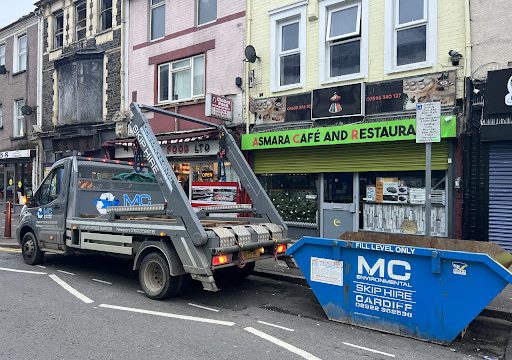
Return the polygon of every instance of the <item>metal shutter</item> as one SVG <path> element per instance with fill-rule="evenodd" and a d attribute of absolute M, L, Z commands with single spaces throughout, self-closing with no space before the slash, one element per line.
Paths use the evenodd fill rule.
<path fill-rule="evenodd" d="M 512 251 L 512 143 L 495 143 L 490 145 L 489 152 L 489 240 L 497 243 L 508 251 Z"/>
<path fill-rule="evenodd" d="M 366 144 L 353 144 L 334 146 L 305 147 L 301 148 L 259 150 L 255 150 L 254 167 L 256 174 L 322 173 L 327 172 L 355 172 L 378 171 L 400 171 L 425 170 L 425 145 L 407 141 L 408 142 L 397 142 Z M 432 144 L 432 170 L 444 170 L 448 168 L 448 142 Z"/>

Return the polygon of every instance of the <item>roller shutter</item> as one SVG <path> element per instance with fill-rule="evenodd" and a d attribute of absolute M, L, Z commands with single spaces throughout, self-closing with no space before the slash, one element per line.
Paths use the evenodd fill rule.
<path fill-rule="evenodd" d="M 412 142 L 390 142 L 385 143 L 363 144 L 354 144 L 335 146 L 325 146 L 284 149 L 259 150 L 255 151 L 254 166 L 256 174 L 274 174 L 340 172 L 393 171 L 425 170 L 425 145 Z M 432 149 L 432 170 L 444 170 L 448 168 L 448 142 L 434 143 Z"/>
<path fill-rule="evenodd" d="M 508 143 L 493 143 L 489 149 L 489 240 L 497 243 L 507 250 L 512 252 L 512 144 Z"/>

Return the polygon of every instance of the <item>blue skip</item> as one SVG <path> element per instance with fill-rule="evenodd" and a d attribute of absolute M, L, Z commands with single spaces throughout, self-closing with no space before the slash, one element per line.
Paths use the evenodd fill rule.
<path fill-rule="evenodd" d="M 305 237 L 288 249 L 287 254 L 293 256 L 329 319 L 391 333 L 444 344 L 453 341 L 512 280 L 512 273 L 507 269 L 512 263 L 512 256 L 493 243 L 389 234 L 360 232 L 342 234 L 341 240 Z"/>

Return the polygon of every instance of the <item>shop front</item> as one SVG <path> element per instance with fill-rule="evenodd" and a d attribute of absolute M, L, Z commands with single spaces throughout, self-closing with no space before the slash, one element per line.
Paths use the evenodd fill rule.
<path fill-rule="evenodd" d="M 416 122 L 415 117 L 401 120 L 383 121 L 304 129 L 247 134 L 242 136 L 242 149 L 251 152 L 255 171 L 274 204 L 289 226 L 289 236 L 297 238 L 308 235 L 338 238 L 344 231 L 374 231 L 396 233 L 425 234 L 425 144 L 416 144 Z M 452 223 L 449 203 L 450 189 L 449 169 L 451 162 L 451 139 L 456 137 L 456 116 L 442 116 L 441 121 L 441 142 L 432 145 L 432 195 L 431 232 L 433 236 L 449 236 Z"/>
<path fill-rule="evenodd" d="M 0 201 L 3 206 L 6 202 L 10 202 L 15 205 L 23 205 L 24 198 L 31 195 L 33 190 L 33 172 L 35 168 L 34 163 L 36 150 L 26 150 L 4 151 L 0 152 Z"/>

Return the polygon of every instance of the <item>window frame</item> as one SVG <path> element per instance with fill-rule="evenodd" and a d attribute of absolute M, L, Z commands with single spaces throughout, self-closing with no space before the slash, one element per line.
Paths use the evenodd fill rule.
<path fill-rule="evenodd" d="M 195 13 L 196 19 L 196 27 L 200 27 L 216 22 L 218 18 L 218 4 L 217 0 L 213 0 L 216 2 L 216 12 L 215 17 L 214 19 L 207 22 L 201 23 L 199 23 L 199 18 L 200 20 L 199 13 L 199 4 L 200 0 L 195 0 L 195 5 L 196 9 Z"/>
<path fill-rule="evenodd" d="M 18 100 L 14 100 L 14 109 L 13 116 L 14 114 L 13 123 L 13 137 L 16 138 L 21 138 L 25 137 L 26 134 L 25 129 L 25 117 L 21 112 L 21 108 L 26 104 L 25 99 L 16 99 Z M 23 103 L 23 105 L 19 106 L 20 103 Z M 21 127 L 19 126 L 20 124 L 21 122 Z M 22 130 L 21 132 L 20 134 L 20 130 Z"/>
<path fill-rule="evenodd" d="M 75 39 L 76 41 L 80 41 L 87 38 L 87 2 L 86 0 L 82 0 L 75 3 Z M 78 7 L 85 5 L 85 19 L 81 21 L 85 21 L 85 23 L 84 27 L 80 27 L 79 24 L 78 12 L 79 13 Z M 78 33 L 83 30 L 85 30 L 85 34 L 83 38 L 79 38 Z"/>
<path fill-rule="evenodd" d="M 6 45 L 5 43 L 1 43 L 0 45 L 0 49 L 4 50 L 2 51 L 0 51 L 0 66 L 3 65 L 5 66 L 5 60 L 6 56 L 5 55 L 6 49 Z"/>
<path fill-rule="evenodd" d="M 402 24 L 399 24 L 399 0 L 385 0 L 385 11 L 384 15 L 386 20 L 384 45 L 385 47 L 385 60 L 384 58 L 385 73 L 390 74 L 407 71 L 429 68 L 433 67 L 437 63 L 438 5 L 438 0 L 424 0 L 424 13 L 423 19 L 417 20 Z M 397 65 L 397 33 L 401 30 L 412 29 L 421 26 L 426 26 L 426 60 L 420 62 L 401 65 Z"/>
<path fill-rule="evenodd" d="M 99 25 L 98 27 L 100 32 L 105 32 L 113 29 L 113 24 L 114 16 L 113 12 L 114 2 L 116 0 L 109 0 L 111 1 L 111 5 L 109 8 L 103 9 L 103 5 L 106 0 L 100 0 L 99 3 L 99 13 L 98 15 Z M 110 12 L 111 21 L 111 26 L 107 28 L 103 28 L 103 16 L 108 12 Z"/>
<path fill-rule="evenodd" d="M 156 5 L 152 4 L 154 0 L 149 0 L 149 40 L 152 41 L 158 40 L 164 38 L 166 33 L 165 26 L 166 23 L 165 18 L 166 4 L 166 0 L 160 0 L 161 2 Z M 153 11 L 158 8 L 163 6 L 164 8 L 164 19 L 163 28 L 164 26 L 163 36 L 157 38 L 157 37 L 153 38 L 152 30 L 153 20 Z"/>
<path fill-rule="evenodd" d="M 270 83 L 270 91 L 274 93 L 277 92 L 300 88 L 304 87 L 306 79 L 306 30 L 307 0 L 282 8 L 269 11 L 271 31 L 271 50 L 270 73 L 271 82 Z M 280 61 L 282 56 L 281 47 L 281 30 L 283 25 L 287 25 L 298 21 L 299 25 L 299 37 L 298 41 L 300 57 L 300 75 L 298 83 L 285 85 L 281 85 L 281 75 Z M 292 53 L 287 54 L 291 55 Z"/>
<path fill-rule="evenodd" d="M 333 42 L 333 41 L 349 39 L 355 37 L 361 37 L 361 32 L 362 6 L 361 2 L 354 2 L 349 4 L 341 6 L 337 6 L 335 5 L 327 9 L 327 23 L 325 41 L 328 42 Z M 341 35 L 333 37 L 330 36 L 332 21 L 332 16 L 334 12 L 346 10 L 357 6 L 357 14 L 356 31 L 351 33 Z"/>
<path fill-rule="evenodd" d="M 54 50 L 62 48 L 64 44 L 64 14 L 63 10 L 60 10 L 52 14 L 54 18 L 53 21 L 53 37 L 52 50 Z M 58 18 L 59 18 L 62 17 L 62 27 L 60 30 L 57 28 L 58 24 Z M 58 44 L 57 37 L 61 36 L 61 42 L 59 46 L 56 45 Z"/>
<path fill-rule="evenodd" d="M 14 72 L 15 74 L 23 72 L 27 70 L 28 55 L 28 40 L 27 33 L 23 33 L 15 36 L 14 46 L 14 50 L 13 54 L 14 58 Z M 26 44 L 24 53 L 20 53 L 20 40 L 25 37 Z M 19 61 L 21 56 L 25 56 L 25 68 L 23 69 L 20 68 L 20 61 Z"/>
<path fill-rule="evenodd" d="M 365 79 L 368 75 L 368 49 L 369 7 L 369 0 L 330 0 L 328 1 L 321 1 L 320 6 L 320 11 L 319 52 L 319 69 L 320 85 L 329 84 L 344 81 Z M 342 44 L 354 41 L 358 38 L 360 42 L 360 72 L 331 77 L 330 60 L 330 48 L 336 44 Z M 334 12 L 356 6 L 360 6 L 358 15 L 359 21 L 359 36 L 355 33 L 348 34 L 332 38 L 329 36 L 330 32 L 331 14 Z"/>
<path fill-rule="evenodd" d="M 195 99 L 204 97 L 206 92 L 206 75 L 205 77 L 206 71 L 205 67 L 206 65 L 206 58 L 205 54 L 199 54 L 191 57 L 179 59 L 164 63 L 158 64 L 157 69 L 158 74 L 157 95 L 157 100 L 158 104 L 177 103 L 189 101 Z M 183 99 L 173 100 L 173 85 L 172 74 L 184 71 L 188 71 L 186 70 L 190 70 L 191 97 L 185 98 Z M 202 94 L 194 94 L 194 76 L 195 72 L 194 68 L 195 59 L 202 57 L 203 59 L 203 89 Z M 161 73 L 160 69 L 164 66 L 168 66 L 168 99 L 162 99 L 160 96 Z M 189 60 L 189 65 L 178 69 L 172 69 L 172 65 L 179 62 L 186 61 L 184 60 Z"/>

